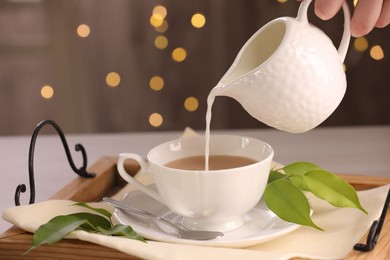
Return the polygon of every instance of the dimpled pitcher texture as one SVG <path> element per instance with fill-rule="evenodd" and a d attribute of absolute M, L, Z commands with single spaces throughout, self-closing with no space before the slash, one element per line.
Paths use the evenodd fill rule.
<path fill-rule="evenodd" d="M 254 34 L 243 47 L 230 68 L 212 92 L 217 96 L 229 96 L 238 101 L 248 113 L 258 120 L 274 128 L 293 133 L 305 132 L 319 125 L 332 114 L 342 100 L 346 90 L 346 77 L 342 63 L 348 46 L 350 37 L 349 28 L 345 25 L 343 39 L 338 51 L 323 31 L 308 23 L 306 15 L 303 19 L 298 15 L 297 19 L 289 17 L 278 18 L 270 22 Z M 345 20 L 349 22 L 349 11 L 344 7 Z M 305 1 L 307 11 L 307 5 L 312 1 Z"/>

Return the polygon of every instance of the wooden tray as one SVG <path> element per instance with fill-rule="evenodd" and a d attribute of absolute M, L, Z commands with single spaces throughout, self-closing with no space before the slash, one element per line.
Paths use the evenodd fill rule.
<path fill-rule="evenodd" d="M 35 249 L 25 256 L 20 256 L 30 248 L 33 235 L 16 227 L 12 227 L 0 236 L 0 259 L 21 259 L 19 258 L 39 259 L 140 259 L 134 256 L 128 255 L 113 249 L 90 243 L 77 240 L 64 240 L 54 245 L 45 245 Z M 89 202 L 101 200 L 105 196 L 109 196 L 119 190 L 126 184 L 120 177 L 116 169 L 117 157 L 103 157 L 90 167 L 87 171 L 96 173 L 96 177 L 91 179 L 86 179 L 79 177 L 71 182 L 50 198 L 53 199 L 66 199 Z M 387 216 L 380 238 L 374 250 L 370 252 L 363 253 L 352 250 L 346 259 L 386 259 L 390 254 L 390 216 Z M 361 176 L 353 175 L 340 175 L 341 177 L 349 182 L 358 190 L 370 189 L 390 183 L 390 178 Z M 128 160 L 125 166 L 128 172 L 134 174 L 138 171 L 139 167 L 135 162 Z M 360 240 L 365 244 L 367 234 Z"/>

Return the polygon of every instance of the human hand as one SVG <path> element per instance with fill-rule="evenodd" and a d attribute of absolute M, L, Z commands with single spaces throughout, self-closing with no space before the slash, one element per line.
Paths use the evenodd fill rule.
<path fill-rule="evenodd" d="M 357 37 L 363 36 L 367 34 L 375 27 L 379 28 L 383 28 L 390 24 L 390 0 L 359 0 L 355 8 L 352 16 L 351 25 L 351 32 L 352 36 Z M 315 0 L 314 6 L 316 15 L 323 20 L 327 20 L 332 18 L 341 8 L 342 4 L 345 0 Z"/>

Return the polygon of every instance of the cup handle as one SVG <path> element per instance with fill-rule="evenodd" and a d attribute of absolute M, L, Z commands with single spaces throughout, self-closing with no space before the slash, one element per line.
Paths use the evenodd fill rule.
<path fill-rule="evenodd" d="M 143 173 L 150 173 L 149 168 L 149 163 L 145 161 L 142 157 L 137 154 L 131 153 L 122 153 L 119 155 L 119 159 L 117 164 L 117 168 L 119 173 L 123 179 L 137 187 L 141 191 L 155 199 L 161 203 L 165 205 L 162 198 L 161 197 L 158 193 L 152 190 L 135 179 L 129 174 L 127 172 L 124 167 L 124 162 L 128 159 L 132 159 L 138 162 L 141 168 L 140 171 Z"/>
<path fill-rule="evenodd" d="M 344 29 L 341 41 L 338 50 L 339 55 L 341 59 L 341 62 L 344 62 L 350 41 L 351 36 L 350 29 L 350 20 L 351 20 L 349 7 L 346 1 L 344 1 L 342 5 L 342 7 L 344 15 Z M 297 18 L 299 21 L 306 22 L 308 23 L 307 12 L 309 6 L 312 1 L 313 0 L 303 0 L 299 8 Z"/>

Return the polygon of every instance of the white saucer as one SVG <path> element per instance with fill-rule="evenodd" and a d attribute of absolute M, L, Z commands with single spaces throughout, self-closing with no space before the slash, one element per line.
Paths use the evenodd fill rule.
<path fill-rule="evenodd" d="M 136 216 L 130 215 L 120 210 L 115 209 L 113 216 L 119 223 L 131 226 L 138 234 L 148 239 L 158 241 L 175 243 L 197 245 L 213 246 L 218 247 L 228 247 L 241 248 L 265 242 L 287 234 L 301 226 L 299 225 L 283 221 L 267 208 L 264 202 L 260 201 L 254 209 L 244 215 L 244 225 L 235 230 L 225 233 L 223 237 L 205 241 L 182 239 L 176 236 L 174 232 L 164 225 L 158 224 L 151 220 Z M 142 192 L 137 190 L 127 193 L 122 200 L 124 202 L 130 205 L 150 212 L 176 224 L 181 226 L 182 217 L 172 212 L 165 206 Z M 155 185 L 151 185 L 150 188 L 155 189 Z"/>

